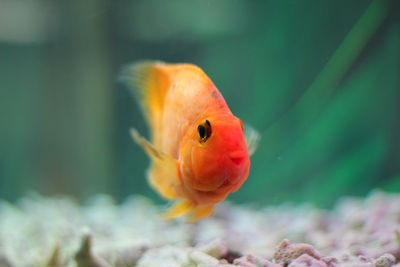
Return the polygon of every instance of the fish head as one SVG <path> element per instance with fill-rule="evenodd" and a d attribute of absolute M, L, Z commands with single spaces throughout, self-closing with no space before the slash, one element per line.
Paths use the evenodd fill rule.
<path fill-rule="evenodd" d="M 192 190 L 203 192 L 212 192 L 225 198 L 228 193 L 236 191 L 244 182 L 249 174 L 250 162 L 244 135 L 244 129 L 242 121 L 231 114 L 223 116 L 208 116 L 199 120 L 189 129 L 182 142 L 180 151 L 181 171 L 181 178 L 183 183 Z M 222 200 L 218 197 L 214 197 L 219 200 L 217 202 Z M 212 194 L 205 194 L 211 196 Z"/>

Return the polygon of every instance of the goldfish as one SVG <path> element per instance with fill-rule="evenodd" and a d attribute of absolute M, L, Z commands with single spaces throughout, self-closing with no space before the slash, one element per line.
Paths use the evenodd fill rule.
<path fill-rule="evenodd" d="M 147 173 L 148 181 L 152 188 L 164 198 L 173 202 L 164 214 L 164 218 L 170 219 L 186 216 L 188 222 L 195 222 L 211 215 L 215 205 L 224 200 L 229 194 L 238 190 L 249 176 L 250 162 L 249 156 L 255 151 L 259 137 L 257 131 L 246 125 L 246 130 L 241 120 L 233 115 L 219 90 L 201 68 L 192 64 L 169 64 L 158 61 L 144 61 L 128 65 L 122 72 L 121 78 L 129 86 L 140 106 L 150 130 L 150 142 L 141 136 L 135 128 L 130 129 L 131 136 L 141 146 L 151 159 L 151 163 Z"/>

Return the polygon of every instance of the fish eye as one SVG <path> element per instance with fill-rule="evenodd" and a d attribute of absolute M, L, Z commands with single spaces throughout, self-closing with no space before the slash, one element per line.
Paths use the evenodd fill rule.
<path fill-rule="evenodd" d="M 211 125 L 209 121 L 207 120 L 204 121 L 198 125 L 197 129 L 200 141 L 200 143 L 204 143 L 211 135 Z"/>

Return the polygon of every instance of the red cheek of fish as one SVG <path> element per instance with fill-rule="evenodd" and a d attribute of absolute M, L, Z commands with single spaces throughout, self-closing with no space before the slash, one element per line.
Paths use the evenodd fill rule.
<path fill-rule="evenodd" d="M 218 203 L 224 199 L 225 199 L 228 194 L 239 189 L 248 176 L 250 164 L 248 157 L 241 160 L 239 165 L 234 160 L 219 156 L 219 160 L 211 161 L 211 164 L 202 159 L 203 164 L 194 164 L 198 168 L 194 168 L 191 161 L 187 161 L 184 168 L 181 168 L 183 187 L 181 188 L 180 195 L 184 196 L 189 199 L 197 203 L 205 204 L 209 205 Z M 197 171 L 196 175 L 193 173 Z M 216 155 L 215 153 L 211 155 Z M 214 166 L 213 168 L 209 166 Z"/>
<path fill-rule="evenodd" d="M 216 189 L 224 183 L 226 179 L 226 172 L 223 165 L 223 156 L 221 152 L 215 151 L 213 153 L 209 153 L 207 150 L 195 149 L 192 154 L 191 162 L 192 162 L 192 175 L 191 179 L 188 179 L 188 183 L 193 189 L 201 191 L 211 191 Z"/>
<path fill-rule="evenodd" d="M 239 168 L 232 167 L 232 161 L 225 159 L 218 164 L 218 170 L 223 170 L 223 175 L 217 175 L 218 171 L 214 171 L 215 177 L 202 171 L 200 175 L 204 179 L 200 182 L 203 189 L 205 184 L 211 188 L 210 184 L 214 187 L 212 190 L 206 191 L 197 190 L 194 185 L 195 180 L 190 178 L 190 184 L 185 184 L 189 187 L 190 197 L 199 203 L 206 204 L 214 204 L 219 202 L 226 198 L 228 194 L 235 191 L 239 189 L 246 179 L 248 175 L 250 165 L 248 160 L 242 163 L 243 165 Z M 208 178 L 213 177 L 213 180 Z M 216 183 L 219 186 L 215 187 Z M 197 181 L 197 185 L 199 184 Z"/>
<path fill-rule="evenodd" d="M 205 150 L 193 151 L 192 156 L 192 162 L 193 176 L 190 182 L 193 189 L 204 191 L 211 191 L 221 189 L 220 191 L 227 190 L 241 183 L 247 178 L 249 170 L 249 159 L 246 146 L 235 140 L 232 141 L 228 147 L 225 143 L 218 149 L 214 149 L 210 151 Z"/>

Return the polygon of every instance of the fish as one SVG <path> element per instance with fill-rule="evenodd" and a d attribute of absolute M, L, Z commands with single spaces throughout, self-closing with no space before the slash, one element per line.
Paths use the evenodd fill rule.
<path fill-rule="evenodd" d="M 229 194 L 238 190 L 248 177 L 250 169 L 250 155 L 254 153 L 260 136 L 256 130 L 242 122 L 239 118 L 233 115 L 221 93 L 201 68 L 193 64 L 185 63 L 170 64 L 159 61 L 141 61 L 127 66 L 122 70 L 120 78 L 129 87 L 139 104 L 150 131 L 150 140 L 145 139 L 134 127 L 130 129 L 131 136 L 143 149 L 149 155 L 151 163 L 146 176 L 151 187 L 165 199 L 171 201 L 171 205 L 163 215 L 164 219 L 171 219 L 186 216 L 187 222 L 196 222 L 211 215 L 215 205 L 224 200 Z"/>

